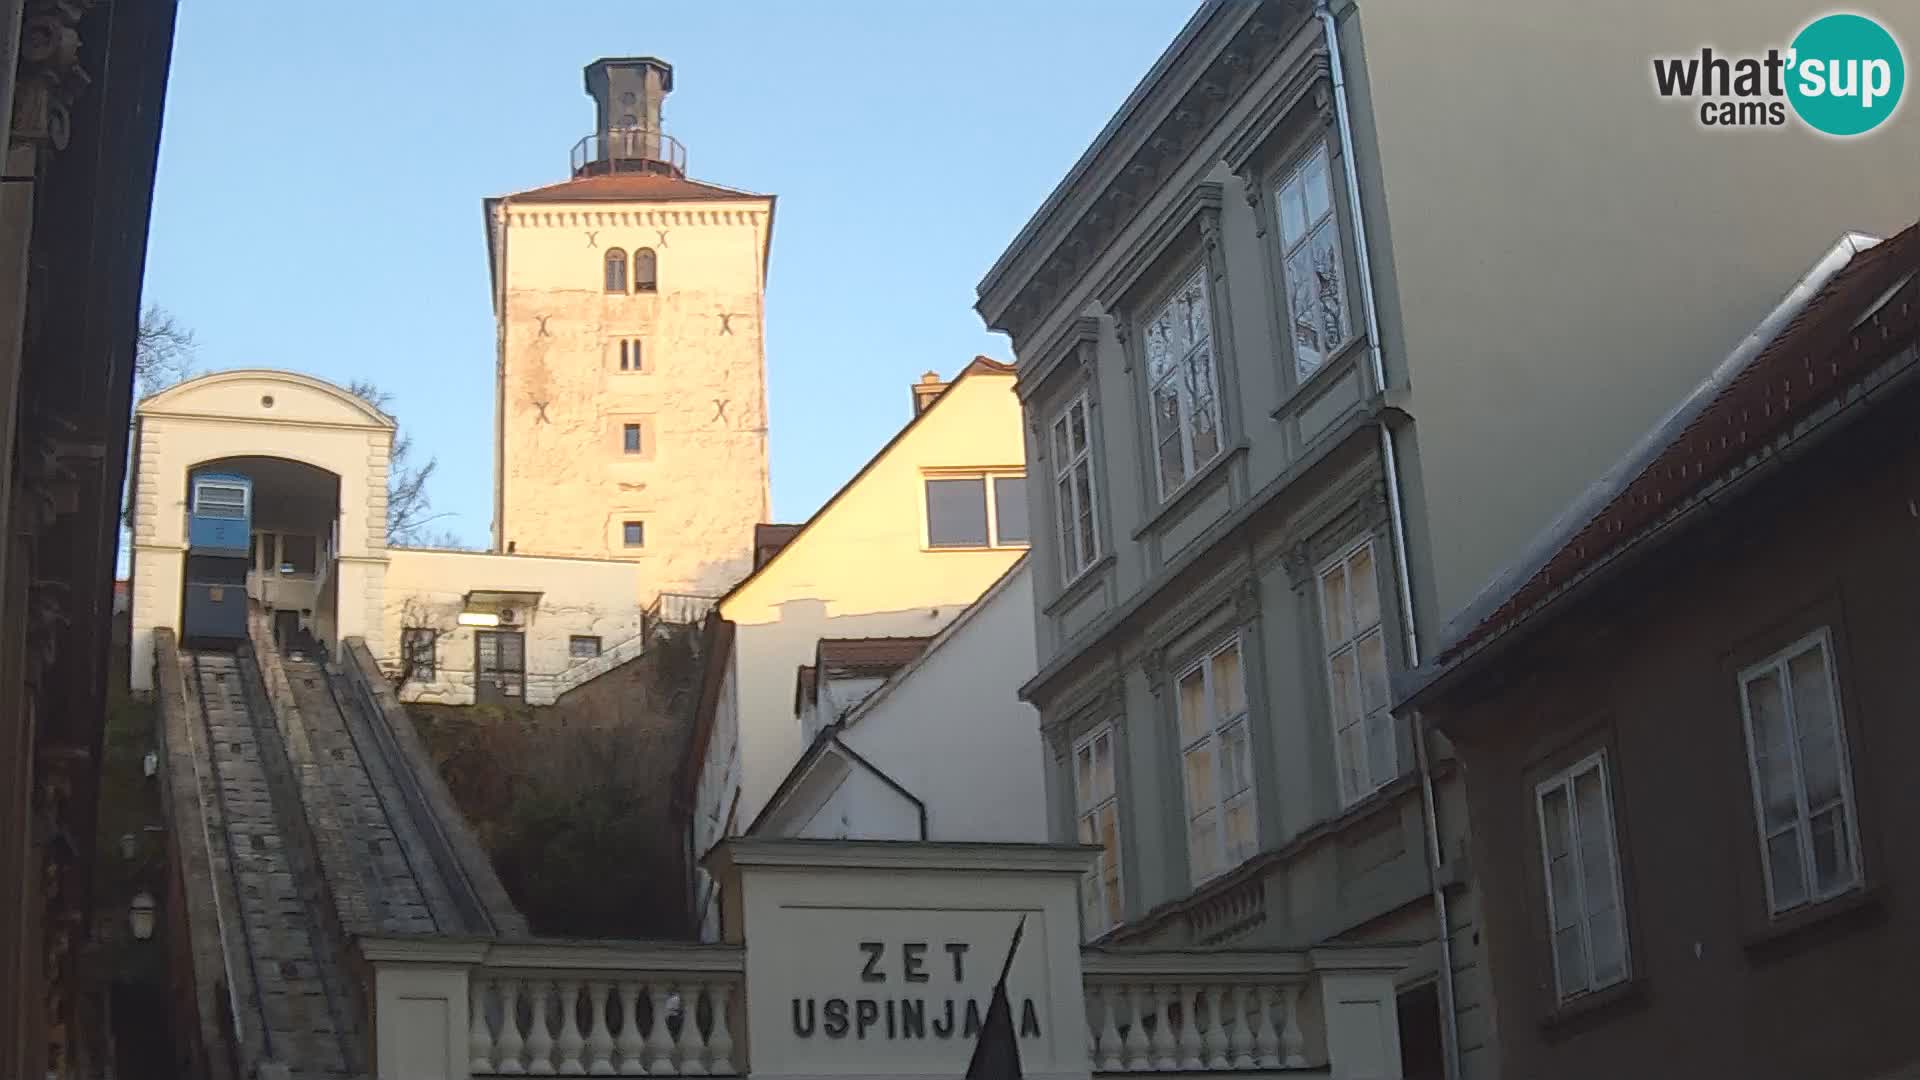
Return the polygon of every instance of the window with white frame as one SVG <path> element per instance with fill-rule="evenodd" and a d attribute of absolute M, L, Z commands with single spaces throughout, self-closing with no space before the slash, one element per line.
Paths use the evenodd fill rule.
<path fill-rule="evenodd" d="M 1558 999 L 1562 1001 L 1626 980 L 1629 973 L 1627 935 L 1605 753 L 1600 751 L 1537 786 L 1536 797 Z"/>
<path fill-rule="evenodd" d="M 1058 519 L 1062 580 L 1072 581 L 1099 559 L 1100 554 L 1095 515 L 1095 485 L 1092 472 L 1089 405 L 1087 396 L 1083 391 L 1057 413 L 1051 427 L 1052 452 Z"/>
<path fill-rule="evenodd" d="M 1296 374 L 1298 380 L 1309 378 L 1351 335 L 1347 310 L 1340 238 L 1327 146 L 1322 143 L 1283 178 L 1276 192 L 1282 252 L 1282 264 Z"/>
<path fill-rule="evenodd" d="M 1122 921 L 1124 904 L 1123 900 L 1118 815 L 1118 795 L 1115 777 L 1115 732 L 1111 724 L 1103 724 L 1079 739 L 1074 746 L 1073 785 L 1079 843 L 1101 847 L 1095 866 L 1084 877 L 1082 890 L 1083 928 L 1088 938 L 1094 938 Z"/>
<path fill-rule="evenodd" d="M 1342 806 L 1352 805 L 1398 776 L 1396 729 L 1390 709 L 1389 678 L 1373 544 L 1370 539 L 1357 544 L 1320 571 L 1320 587 L 1323 637 Z"/>
<path fill-rule="evenodd" d="M 1255 791 L 1240 642 L 1236 639 L 1206 655 L 1182 672 L 1177 681 L 1177 704 L 1187 822 L 1187 844 L 1192 882 L 1197 884 L 1235 867 L 1256 852 Z"/>
<path fill-rule="evenodd" d="M 1750 769 L 1770 913 L 1776 915 L 1839 895 L 1862 883 L 1856 818 L 1843 720 L 1839 705 L 1830 633 L 1824 628 L 1739 674 Z"/>
<path fill-rule="evenodd" d="M 1164 500 L 1221 453 L 1222 441 L 1206 267 L 1198 267 L 1148 320 L 1144 336 L 1155 467 L 1159 495 Z"/>
<path fill-rule="evenodd" d="M 925 477 L 928 547 L 935 548 L 1025 547 L 1030 541 L 1024 475 L 1017 472 L 964 474 L 935 474 Z"/>

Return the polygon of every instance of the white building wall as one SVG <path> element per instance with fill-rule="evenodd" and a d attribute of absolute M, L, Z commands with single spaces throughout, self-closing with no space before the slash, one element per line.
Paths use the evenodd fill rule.
<path fill-rule="evenodd" d="M 1034 652 L 1031 574 L 1024 560 L 922 656 L 850 715 L 840 740 L 926 804 L 929 841 L 1047 841 L 1045 755 L 1037 711 L 1017 698 L 1017 688 L 1033 674 Z M 882 822 L 852 821 L 853 835 L 889 827 Z M 874 804 L 855 801 L 855 811 Z"/>

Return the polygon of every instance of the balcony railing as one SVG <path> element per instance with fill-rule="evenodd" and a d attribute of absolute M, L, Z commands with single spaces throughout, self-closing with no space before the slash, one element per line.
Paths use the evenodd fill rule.
<path fill-rule="evenodd" d="M 1312 979 L 1308 964 L 1300 952 L 1172 952 L 1086 949 L 1082 954 L 1091 1064 L 1094 1072 L 1209 1071 L 1248 1071 L 1306 1067 L 1311 1064 L 1302 1022 L 1302 995 Z"/>
<path fill-rule="evenodd" d="M 596 175 L 613 172 L 670 172 L 676 175 L 685 175 L 686 151 L 679 141 L 656 128 L 628 127 L 594 133 L 579 140 L 572 149 L 570 163 L 573 176 Z"/>
<path fill-rule="evenodd" d="M 361 949 L 376 971 L 375 1029 L 382 1062 L 444 1060 L 449 1080 L 492 1076 L 566 1075 L 749 1076 L 745 1037 L 750 1009 L 743 947 L 635 942 L 501 942 L 363 938 Z M 1411 948 L 1339 946 L 1305 950 L 1162 950 L 1086 948 L 1081 953 L 1087 1064 L 1095 1075 L 1153 1072 L 1230 1074 L 1246 1080 L 1301 1070 L 1372 1075 L 1374 1064 L 1398 1061 L 1399 1046 L 1371 1020 L 1392 997 L 1393 975 L 1409 961 Z M 450 1014 L 466 1013 L 465 1031 L 413 1024 L 420 1002 L 438 999 Z"/>

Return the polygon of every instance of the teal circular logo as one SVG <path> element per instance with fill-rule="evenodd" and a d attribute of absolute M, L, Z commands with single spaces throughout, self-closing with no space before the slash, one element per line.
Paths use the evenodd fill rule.
<path fill-rule="evenodd" d="M 1832 14 L 1816 20 L 1801 30 L 1790 45 L 1787 94 L 1795 111 L 1806 124 L 1823 133 L 1836 136 L 1854 136 L 1873 130 L 1891 116 L 1901 100 L 1905 81 L 1904 59 L 1894 36 L 1874 20 L 1855 14 Z"/>

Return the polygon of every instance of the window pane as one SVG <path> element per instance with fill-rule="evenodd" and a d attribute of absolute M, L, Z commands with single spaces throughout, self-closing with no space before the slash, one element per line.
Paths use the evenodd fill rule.
<path fill-rule="evenodd" d="M 631 454 L 641 453 L 641 429 L 639 424 L 624 424 L 623 429 L 623 452 Z"/>
<path fill-rule="evenodd" d="M 1056 498 L 1059 520 L 1059 531 L 1062 564 L 1065 575 L 1070 577 L 1078 572 L 1084 564 L 1082 550 L 1076 543 L 1076 515 L 1071 477 L 1062 477 L 1057 485 Z"/>
<path fill-rule="evenodd" d="M 1193 396 L 1189 420 L 1191 427 L 1191 451 L 1190 460 L 1195 471 L 1218 455 L 1221 447 L 1217 401 L 1209 390 L 1206 396 Z M 1197 358 L 1196 363 L 1211 363 L 1204 353 Z"/>
<path fill-rule="evenodd" d="M 1088 744 L 1081 747 L 1076 754 L 1076 769 L 1075 780 L 1076 800 L 1080 808 L 1085 809 L 1097 802 L 1098 797 L 1095 793 L 1092 772 L 1092 746 Z"/>
<path fill-rule="evenodd" d="M 1217 654 L 1211 661 L 1215 704 L 1215 716 L 1217 720 L 1223 722 L 1242 713 L 1245 708 L 1244 690 L 1239 646 L 1235 645 Z"/>
<path fill-rule="evenodd" d="M 1324 338 L 1318 300 L 1318 283 L 1313 271 L 1313 244 L 1304 244 L 1285 259 L 1284 274 L 1290 312 L 1297 378 L 1303 380 L 1316 371 L 1325 358 L 1325 351 L 1331 346 Z"/>
<path fill-rule="evenodd" d="M 1092 502 L 1090 465 L 1083 461 L 1076 469 L 1073 477 L 1076 493 L 1076 507 L 1079 514 L 1078 524 L 1080 536 L 1079 550 L 1083 565 L 1093 561 L 1098 551 L 1094 528 Z"/>
<path fill-rule="evenodd" d="M 1794 787 L 1795 781 L 1783 698 L 1778 673 L 1770 671 L 1749 681 L 1746 687 L 1760 798 L 1763 809 L 1762 829 L 1769 834 L 1797 820 L 1798 810 Z"/>
<path fill-rule="evenodd" d="M 1070 408 L 1068 416 L 1071 451 L 1076 454 L 1085 449 L 1088 443 L 1084 402 L 1076 401 Z"/>
<path fill-rule="evenodd" d="M 1626 974 L 1626 950 L 1622 924 L 1622 912 L 1616 907 L 1610 907 L 1606 910 L 1594 915 L 1588 920 L 1588 937 L 1593 967 L 1592 980 L 1594 986 L 1604 986 L 1624 978 Z"/>
<path fill-rule="evenodd" d="M 1354 628 L 1360 631 L 1380 621 L 1379 597 L 1371 544 L 1359 548 L 1347 561 L 1347 582 L 1351 591 Z"/>
<path fill-rule="evenodd" d="M 929 540 L 932 547 L 987 547 L 987 518 L 985 480 L 977 477 L 960 479 L 930 479 L 926 481 Z"/>
<path fill-rule="evenodd" d="M 1145 351 L 1149 381 L 1156 382 L 1171 374 L 1178 350 L 1174 338 L 1173 318 L 1170 307 L 1161 311 L 1148 325 L 1145 335 Z"/>
<path fill-rule="evenodd" d="M 1359 708 L 1355 669 L 1356 655 L 1354 650 L 1348 649 L 1335 654 L 1329 661 L 1331 703 L 1333 715 L 1337 725 L 1344 726 L 1356 722 L 1362 715 Z"/>
<path fill-rule="evenodd" d="M 1305 217 L 1308 222 L 1315 221 L 1328 214 L 1331 208 L 1331 193 L 1327 154 L 1324 149 L 1316 152 L 1308 161 L 1302 171 L 1301 180 L 1305 205 Z"/>
<path fill-rule="evenodd" d="M 1066 469 L 1071 463 L 1072 452 L 1069 447 L 1068 420 L 1066 416 L 1060 416 L 1052 426 L 1052 451 L 1054 467 L 1057 471 Z"/>
<path fill-rule="evenodd" d="M 1229 865 L 1237 864 L 1254 854 L 1256 850 L 1254 803 L 1250 794 L 1232 802 L 1226 812 L 1226 842 Z"/>
<path fill-rule="evenodd" d="M 636 521 L 623 522 L 623 544 L 627 547 L 637 547 L 644 546 L 644 523 Z"/>
<path fill-rule="evenodd" d="M 1112 751 L 1112 740 L 1110 734 L 1102 734 L 1096 738 L 1092 745 L 1093 755 L 1093 785 L 1092 790 L 1094 797 L 1103 799 L 1112 794 L 1114 789 Z"/>
<path fill-rule="evenodd" d="M 1173 380 L 1168 380 L 1155 388 L 1153 405 L 1154 411 L 1154 425 L 1157 438 L 1157 452 L 1162 494 L 1171 492 L 1180 486 L 1186 475 L 1181 443 L 1180 408 Z"/>
<path fill-rule="evenodd" d="M 1613 908 L 1613 858 L 1610 813 L 1600 770 L 1594 767 L 1582 773 L 1574 779 L 1574 797 L 1579 828 L 1578 853 L 1586 909 L 1589 915 Z"/>
<path fill-rule="evenodd" d="M 1549 860 L 1557 859 L 1568 854 L 1571 843 L 1571 822 L 1565 787 L 1553 787 L 1541 795 L 1540 802 L 1544 842 L 1546 846 L 1545 855 Z"/>
<path fill-rule="evenodd" d="M 1189 815 L 1193 816 L 1210 811 L 1217 801 L 1213 775 L 1213 754 L 1210 742 L 1204 742 L 1185 753 L 1184 759 Z"/>
<path fill-rule="evenodd" d="M 1189 845 L 1190 865 L 1195 879 L 1211 876 L 1219 863 L 1218 839 L 1214 814 L 1210 811 L 1203 816 L 1192 821 L 1189 826 Z"/>
<path fill-rule="evenodd" d="M 1295 175 L 1281 190 L 1279 196 L 1282 242 L 1290 247 L 1305 233 L 1308 220 L 1306 210 L 1302 177 Z"/>
<path fill-rule="evenodd" d="M 281 572 L 286 573 L 310 574 L 316 572 L 317 548 L 317 539 L 309 535 L 287 534 L 282 537 L 282 561 Z"/>
<path fill-rule="evenodd" d="M 625 293 L 627 284 L 626 261 L 624 253 L 617 248 L 606 252 L 604 268 L 604 291 Z"/>
<path fill-rule="evenodd" d="M 1844 806 L 1838 804 L 1822 813 L 1814 815 L 1811 822 L 1811 832 L 1816 888 L 1821 895 L 1828 895 L 1851 886 L 1855 879 L 1850 847 L 1848 823 Z"/>
<path fill-rule="evenodd" d="M 1326 572 L 1321 581 L 1323 620 L 1323 630 L 1327 644 L 1332 647 L 1344 643 L 1351 635 L 1346 581 L 1343 567 L 1335 566 Z"/>
<path fill-rule="evenodd" d="M 1248 726 L 1243 720 L 1220 733 L 1221 761 L 1220 774 L 1223 781 L 1224 795 L 1231 798 L 1249 790 L 1252 785 L 1252 768 Z"/>
<path fill-rule="evenodd" d="M 1584 992 L 1590 986 L 1581 939 L 1581 927 L 1576 926 L 1555 932 L 1554 939 L 1556 968 L 1558 972 L 1560 993 L 1562 997 Z"/>
<path fill-rule="evenodd" d="M 1805 877 L 1802 864 L 1798 829 L 1796 825 L 1769 837 L 1766 845 L 1775 909 L 1782 910 L 1800 904 L 1807 898 Z"/>
<path fill-rule="evenodd" d="M 1385 710 L 1389 703 L 1389 680 L 1383 634 L 1377 629 L 1360 640 L 1355 647 L 1358 667 L 1362 709 L 1369 714 Z"/>
<path fill-rule="evenodd" d="M 1383 710 L 1368 716 L 1364 723 L 1368 755 L 1367 765 L 1368 769 L 1367 782 L 1369 789 L 1386 784 L 1397 776 L 1396 760 L 1397 752 L 1394 721 L 1391 713 Z"/>
<path fill-rule="evenodd" d="M 1176 340 L 1183 354 L 1210 338 L 1210 313 L 1208 309 L 1204 268 L 1195 272 L 1182 286 L 1176 298 L 1175 307 L 1177 313 Z"/>
<path fill-rule="evenodd" d="M 1205 709 L 1204 669 L 1197 668 L 1182 677 L 1179 681 L 1178 707 L 1180 728 L 1183 744 L 1204 736 L 1210 728 Z"/>
<path fill-rule="evenodd" d="M 1310 245 L 1320 328 L 1325 348 L 1330 349 L 1344 342 L 1349 335 L 1343 294 L 1344 286 L 1336 222 L 1330 218 L 1314 232 Z"/>
<path fill-rule="evenodd" d="M 1024 477 L 993 477 L 995 519 L 997 536 L 996 542 L 1003 545 L 1027 544 L 1030 539 Z"/>
<path fill-rule="evenodd" d="M 1799 737 L 1799 749 L 1809 808 L 1815 812 L 1841 797 L 1840 769 L 1841 765 L 1830 674 L 1825 648 L 1817 645 L 1788 660 L 1788 681 L 1791 688 L 1793 721 Z"/>

